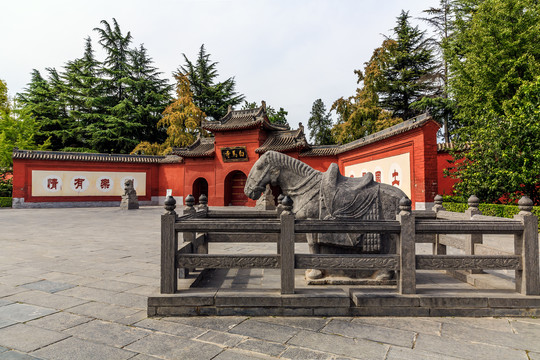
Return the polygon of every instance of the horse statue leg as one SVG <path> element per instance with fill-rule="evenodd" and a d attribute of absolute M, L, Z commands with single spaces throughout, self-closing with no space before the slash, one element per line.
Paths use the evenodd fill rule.
<path fill-rule="evenodd" d="M 312 254 L 320 254 L 320 247 L 318 243 L 316 241 L 316 235 L 312 233 L 307 233 L 306 236 L 308 244 L 309 252 Z M 318 269 L 310 269 L 306 270 L 306 278 L 313 280 L 322 278 L 324 275 L 322 271 Z"/>

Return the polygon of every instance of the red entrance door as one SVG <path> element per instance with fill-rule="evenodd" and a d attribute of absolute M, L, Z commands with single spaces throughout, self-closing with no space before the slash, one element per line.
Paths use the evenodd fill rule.
<path fill-rule="evenodd" d="M 236 206 L 245 206 L 248 200 L 247 196 L 244 193 L 244 189 L 247 178 L 247 176 L 243 173 L 239 171 L 234 173 L 232 179 L 231 183 L 232 187 L 231 196 L 231 205 Z"/>

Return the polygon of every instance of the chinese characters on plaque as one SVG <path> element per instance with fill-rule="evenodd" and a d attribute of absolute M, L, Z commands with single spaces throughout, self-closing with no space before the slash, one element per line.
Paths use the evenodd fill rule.
<path fill-rule="evenodd" d="M 139 194 L 145 196 L 146 180 L 146 173 L 110 172 L 99 172 L 85 171 L 81 172 L 73 171 L 52 171 L 34 170 L 32 173 L 32 196 L 117 196 L 122 195 L 124 191 L 123 186 L 125 180 L 129 179 L 133 180 L 134 186 Z"/>
<path fill-rule="evenodd" d="M 221 152 L 223 160 L 223 162 L 249 161 L 245 145 L 240 147 L 237 147 L 221 148 Z"/>

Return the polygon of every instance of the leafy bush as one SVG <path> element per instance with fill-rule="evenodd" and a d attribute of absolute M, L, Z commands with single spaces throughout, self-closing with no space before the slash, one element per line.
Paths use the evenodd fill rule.
<path fill-rule="evenodd" d="M 0 173 L 0 197 L 10 197 L 12 196 L 12 192 L 13 184 L 12 182 L 13 178 L 8 179 L 6 180 L 3 174 Z"/>
<path fill-rule="evenodd" d="M 0 197 L 0 207 L 11 207 L 12 205 L 12 198 L 10 197 Z"/>

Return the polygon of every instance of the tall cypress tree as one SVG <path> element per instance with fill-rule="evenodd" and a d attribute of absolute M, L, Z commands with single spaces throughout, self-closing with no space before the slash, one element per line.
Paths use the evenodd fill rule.
<path fill-rule="evenodd" d="M 318 99 L 314 101 L 312 106 L 311 115 L 308 121 L 308 128 L 310 131 L 310 138 L 315 145 L 329 145 L 335 143 L 331 133 L 332 120 L 329 111 L 328 113 L 322 99 Z"/>
<path fill-rule="evenodd" d="M 195 64 L 188 59 L 184 53 L 183 56 L 186 64 L 177 70 L 177 75 L 187 75 L 189 79 L 195 105 L 205 112 L 207 116 L 215 120 L 219 119 L 225 115 L 229 106 L 234 106 L 240 104 L 244 99 L 244 95 L 238 94 L 235 90 L 236 83 L 233 77 L 229 78 L 222 82 L 215 82 L 218 75 L 216 67 L 218 63 L 210 60 L 210 54 L 207 54 L 203 43 L 200 48 L 198 56 Z"/>
<path fill-rule="evenodd" d="M 395 46 L 390 47 L 388 56 L 382 68 L 382 81 L 377 84 L 377 91 L 381 107 L 392 112 L 394 116 L 408 119 L 417 115 L 421 112 L 411 108 L 411 104 L 432 93 L 433 89 L 432 83 L 434 71 L 436 67 L 431 48 L 424 32 L 410 25 L 408 12 L 402 11 L 397 20 L 397 24 L 394 31 Z"/>

